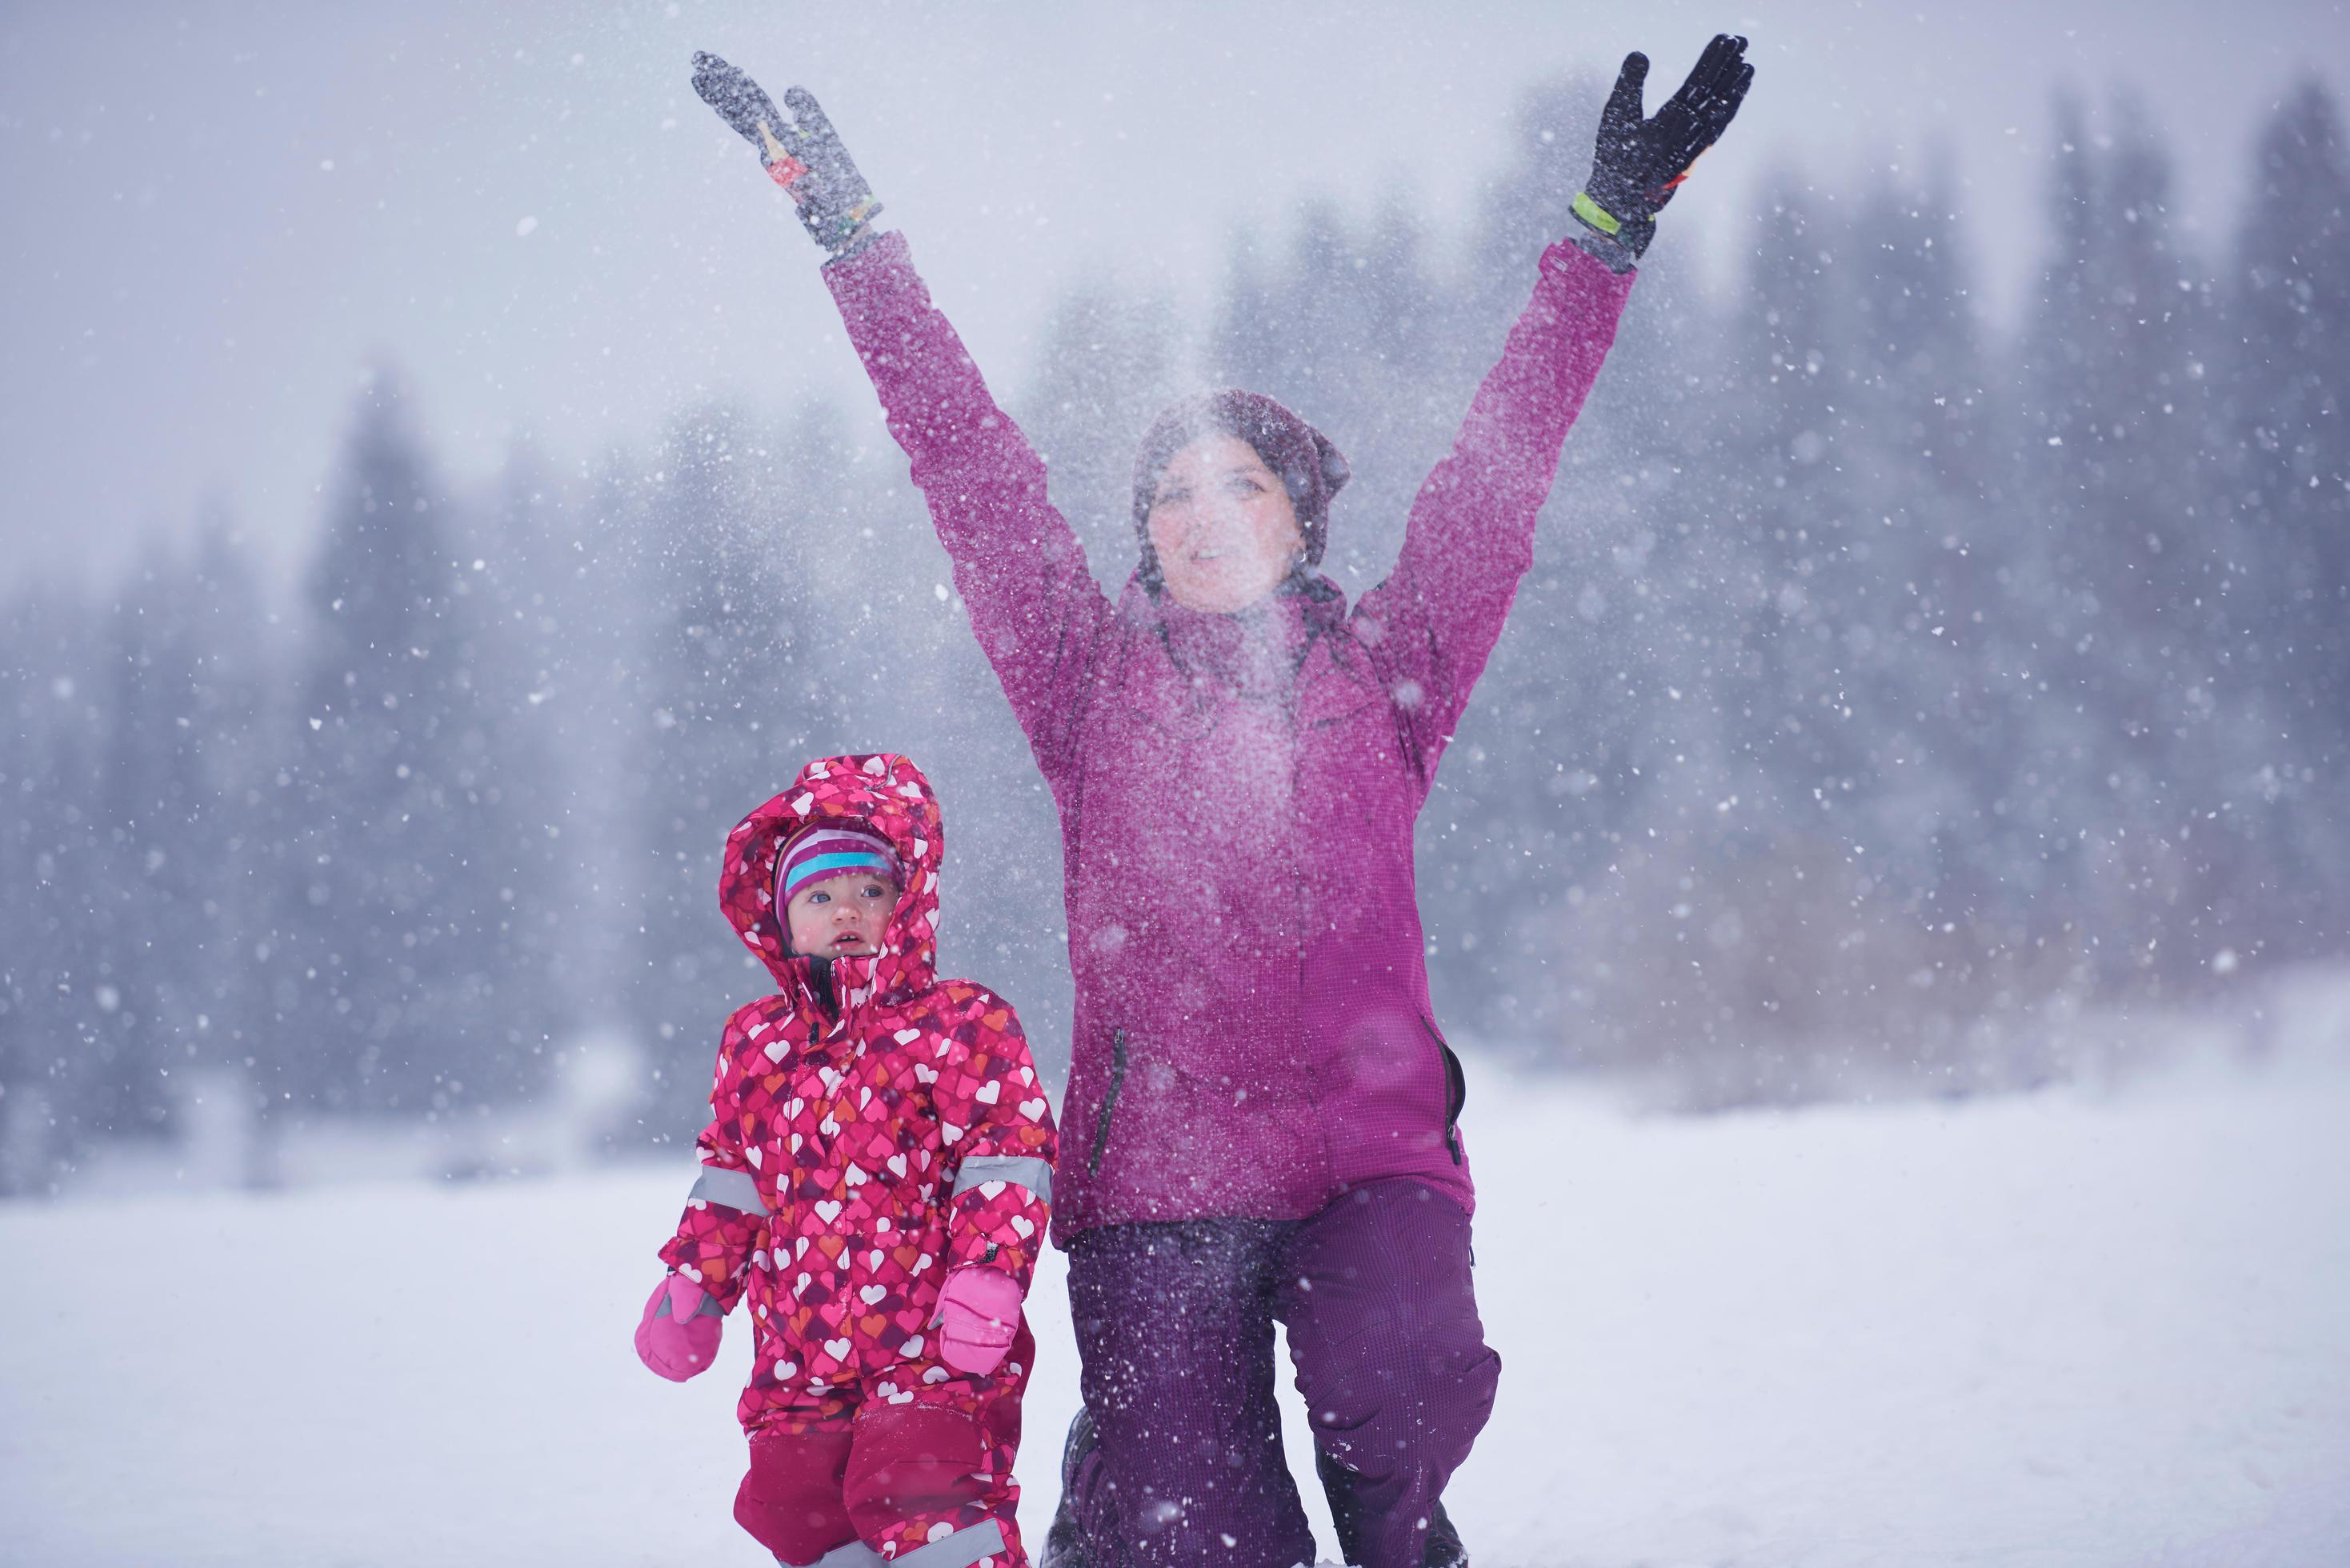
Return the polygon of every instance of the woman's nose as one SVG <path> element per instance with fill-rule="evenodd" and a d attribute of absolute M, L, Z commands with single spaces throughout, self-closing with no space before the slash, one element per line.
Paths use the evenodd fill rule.
<path fill-rule="evenodd" d="M 1229 508 L 1211 504 L 1196 509 L 1188 519 L 1183 536 L 1187 546 L 1211 543 L 1228 530 L 1232 514 Z"/>

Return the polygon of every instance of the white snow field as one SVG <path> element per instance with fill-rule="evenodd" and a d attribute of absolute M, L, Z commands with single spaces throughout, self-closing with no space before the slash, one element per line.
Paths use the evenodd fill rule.
<path fill-rule="evenodd" d="M 1590 1095 L 1514 1083 L 1472 1063 L 1481 1298 L 1506 1368 L 1495 1419 L 1448 1498 L 1481 1568 L 1694 1564 L 2345 1564 L 2350 1552 L 2350 1079 L 2343 1068 L 2184 1069 L 2122 1091 L 2052 1090 L 2029 1097 L 1677 1119 L 1636 1116 Z M 682 1167 L 457 1187 L 356 1185 L 270 1197 L 159 1192 L 0 1209 L 0 1562 L 47 1564 L 755 1564 L 765 1559 L 728 1517 L 741 1449 L 730 1410 L 747 1342 L 736 1322 L 720 1373 L 679 1387 L 641 1370 L 629 1339 L 690 1172 Z M 1040 1540 L 1076 1379 L 1056 1256 L 1039 1284 L 1024 1523 Z"/>

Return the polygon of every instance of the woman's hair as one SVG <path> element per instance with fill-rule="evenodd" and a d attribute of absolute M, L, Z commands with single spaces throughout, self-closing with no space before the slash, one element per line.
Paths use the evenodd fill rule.
<path fill-rule="evenodd" d="M 1135 468 L 1133 515 L 1141 554 L 1139 579 L 1155 595 L 1163 585 L 1159 566 L 1149 533 L 1148 519 L 1165 468 L 1180 452 L 1202 437 L 1222 434 L 1243 440 L 1282 481 L 1295 510 L 1305 548 L 1305 566 L 1318 566 L 1325 553 L 1330 502 L 1352 472 L 1344 456 L 1322 433 L 1277 401 L 1256 392 L 1230 389 L 1194 395 L 1176 402 L 1159 416 L 1140 442 Z"/>

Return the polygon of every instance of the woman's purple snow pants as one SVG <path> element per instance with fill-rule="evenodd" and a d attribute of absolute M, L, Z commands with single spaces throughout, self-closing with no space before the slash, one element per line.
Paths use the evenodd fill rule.
<path fill-rule="evenodd" d="M 1470 1219 L 1456 1202 L 1419 1181 L 1401 1178 L 1360 1186 L 1299 1222 L 1227 1219 L 1107 1226 L 1081 1233 L 1069 1243 L 1069 1292 L 1083 1364 L 1082 1388 L 1099 1443 L 1071 1478 L 1065 1507 L 1076 1521 L 1090 1568 L 1284 1568 L 1315 1560 L 1313 1538 L 1282 1450 L 1272 1356 L 1274 1322 L 1283 1323 L 1317 1447 L 1349 1474 L 1343 1479 L 1355 1512 L 1351 1560 L 1361 1568 L 1421 1568 L 1435 1502 L 1490 1415 L 1501 1364 L 1484 1340 L 1472 1293 Z"/>

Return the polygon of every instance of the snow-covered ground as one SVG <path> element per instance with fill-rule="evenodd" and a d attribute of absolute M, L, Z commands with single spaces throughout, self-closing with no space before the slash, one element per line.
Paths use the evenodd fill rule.
<path fill-rule="evenodd" d="M 2345 1564 L 2350 1552 L 2350 1071 L 2313 1067 L 2180 1070 L 2118 1093 L 2059 1090 L 2027 1098 L 1672 1119 L 1638 1117 L 1590 1096 L 1512 1084 L 1472 1064 L 1471 1137 L 1481 1181 L 1480 1295 L 1507 1368 L 1494 1420 L 1449 1498 L 1479 1564 Z M 733 1324 L 722 1373 L 676 1387 L 638 1366 L 629 1339 L 688 1173 L 664 1168 L 456 1188 L 391 1183 L 273 1196 L 124 1193 L 0 1210 L 0 1562 L 50 1564 L 756 1564 L 763 1556 L 728 1517 L 741 1452 L 730 1409 L 747 1346 Z M 1039 1285 L 1024 1521 L 1040 1539 L 1076 1378 L 1056 1256 Z"/>

